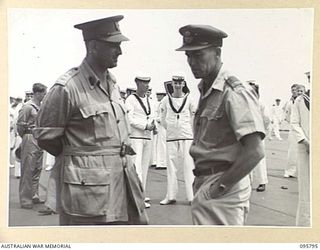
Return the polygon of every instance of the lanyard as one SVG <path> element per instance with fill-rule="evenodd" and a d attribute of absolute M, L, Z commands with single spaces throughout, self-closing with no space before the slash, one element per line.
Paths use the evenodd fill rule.
<path fill-rule="evenodd" d="M 136 98 L 140 104 L 146 115 L 149 116 L 151 112 L 149 100 L 148 96 L 147 98 L 148 112 L 143 102 L 139 96 L 135 93 L 132 94 L 136 97 Z"/>
<path fill-rule="evenodd" d="M 310 90 L 309 90 L 304 94 L 303 95 L 304 101 L 307 108 L 309 111 L 310 107 L 309 108 L 310 105 L 310 99 L 309 94 L 310 96 Z"/>
<path fill-rule="evenodd" d="M 172 102 L 171 96 L 169 95 L 168 94 L 169 102 L 170 106 L 173 111 L 178 114 L 177 117 L 179 120 L 179 114 L 183 109 L 185 105 L 187 100 L 188 94 L 186 94 L 184 98 L 183 102 L 179 109 L 177 111 Z"/>

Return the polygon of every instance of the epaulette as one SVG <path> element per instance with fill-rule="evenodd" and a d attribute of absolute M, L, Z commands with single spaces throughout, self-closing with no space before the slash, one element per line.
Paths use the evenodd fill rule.
<path fill-rule="evenodd" d="M 236 91 L 237 90 L 243 89 L 244 87 L 243 83 L 238 79 L 234 76 L 229 76 L 226 80 L 227 85 L 231 87 L 232 89 Z"/>
<path fill-rule="evenodd" d="M 79 69 L 77 68 L 73 68 L 69 70 L 64 74 L 57 79 L 59 80 L 56 80 L 55 85 L 60 85 L 64 86 L 72 77 L 79 73 Z"/>

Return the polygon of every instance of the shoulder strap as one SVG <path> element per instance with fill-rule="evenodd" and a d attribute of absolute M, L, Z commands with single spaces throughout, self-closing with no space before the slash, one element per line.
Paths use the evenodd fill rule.
<path fill-rule="evenodd" d="M 242 82 L 237 78 L 234 76 L 229 76 L 227 80 L 226 78 L 226 83 L 233 89 L 234 89 L 240 86 L 243 86 Z"/>
<path fill-rule="evenodd" d="M 39 107 L 38 107 L 35 105 L 31 103 L 30 102 L 30 106 L 32 106 L 38 113 L 39 111 Z"/>
<path fill-rule="evenodd" d="M 59 80 L 56 80 L 55 85 L 60 85 L 64 86 L 72 77 L 79 73 L 79 69 L 77 68 L 73 68 L 71 69 L 64 74 L 57 79 Z"/>

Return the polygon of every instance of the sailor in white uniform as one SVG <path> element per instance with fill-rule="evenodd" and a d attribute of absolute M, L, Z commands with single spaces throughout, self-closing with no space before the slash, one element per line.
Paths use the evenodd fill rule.
<path fill-rule="evenodd" d="M 148 96 L 146 94 L 149 88 L 149 84 L 151 79 L 150 77 L 142 76 L 137 76 L 135 80 L 137 87 L 136 93 L 134 93 L 127 97 L 125 104 L 127 109 L 129 121 L 131 126 L 131 132 L 130 136 L 133 149 L 136 153 L 133 158 L 136 168 L 137 173 L 142 183 L 143 189 L 146 190 L 147 177 L 150 160 L 150 157 L 152 153 L 152 148 L 151 133 L 157 133 L 156 123 L 153 109 Z M 150 199 L 146 197 L 145 202 L 146 209 L 150 207 L 149 203 Z"/>
<path fill-rule="evenodd" d="M 194 163 L 189 153 L 189 150 L 193 139 L 192 124 L 194 115 L 196 108 L 192 103 L 188 95 L 190 93 L 183 76 L 173 76 L 172 81 L 165 83 L 167 92 L 167 96 L 163 99 L 161 107 L 161 121 L 167 131 L 167 193 L 165 198 L 159 203 L 162 205 L 174 204 L 176 201 L 178 190 L 177 172 L 183 170 L 187 199 L 191 205 L 193 198 L 193 194 L 192 185 L 194 178 L 192 171 L 194 168 Z"/>
<path fill-rule="evenodd" d="M 166 93 L 158 92 L 157 95 L 157 111 L 156 109 L 157 116 L 156 121 L 157 119 L 157 129 L 158 133 L 156 136 L 156 160 L 157 164 L 155 168 L 158 169 L 167 169 L 166 164 L 167 166 L 166 159 L 166 130 L 163 125 L 161 121 L 161 103 L 163 99 L 166 95 Z"/>

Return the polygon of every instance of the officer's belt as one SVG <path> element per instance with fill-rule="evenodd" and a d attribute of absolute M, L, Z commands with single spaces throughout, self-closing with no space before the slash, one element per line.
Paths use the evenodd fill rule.
<path fill-rule="evenodd" d="M 119 145 L 98 146 L 80 146 L 76 147 L 72 146 L 66 146 L 68 145 L 64 146 L 64 155 L 75 156 L 101 156 L 107 156 L 120 155 L 121 146 Z"/>
<path fill-rule="evenodd" d="M 214 162 L 216 163 L 211 163 L 213 164 L 209 167 L 205 168 L 197 168 L 193 169 L 193 172 L 194 176 L 198 177 L 201 176 L 205 176 L 215 174 L 219 172 L 223 172 L 229 169 L 231 165 L 230 163 L 226 162 Z"/>

